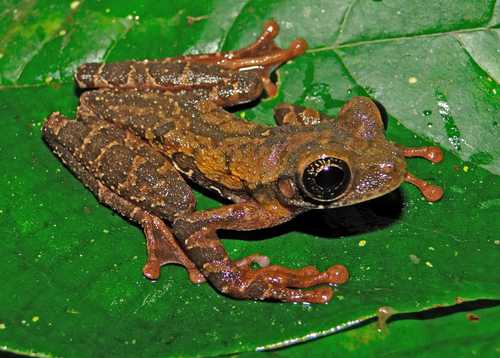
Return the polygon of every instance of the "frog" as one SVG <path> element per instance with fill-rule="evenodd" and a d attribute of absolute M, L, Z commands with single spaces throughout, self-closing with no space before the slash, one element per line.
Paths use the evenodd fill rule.
<path fill-rule="evenodd" d="M 279 89 L 270 76 L 279 66 L 303 54 L 307 48 L 307 42 L 300 38 L 292 41 L 288 49 L 279 48 L 274 40 L 280 30 L 276 21 L 267 21 L 260 35 L 251 45 L 238 50 L 151 60 L 82 64 L 76 72 L 75 79 L 82 92 L 75 120 L 53 112 L 43 124 L 42 135 L 49 147 L 65 165 L 100 201 L 143 229 L 146 240 L 147 259 L 142 272 L 149 280 L 159 280 L 162 265 L 175 264 L 185 267 L 191 282 L 198 284 L 208 281 L 221 294 L 237 299 L 326 304 L 333 298 L 333 287 L 348 282 L 349 274 L 345 265 L 335 264 L 323 271 L 313 266 L 290 268 L 271 263 L 270 257 L 257 253 L 235 260 L 229 257 L 219 237 L 218 230 L 250 231 L 273 227 L 284 223 L 307 211 L 336 208 L 364 202 L 394 191 L 405 181 L 416 185 L 428 201 L 438 201 L 443 193 L 441 188 L 417 178 L 406 170 L 406 157 L 421 157 L 436 163 L 442 159 L 442 153 L 438 147 L 408 148 L 386 140 L 382 115 L 375 102 L 367 97 L 352 97 L 342 108 L 335 119 L 316 110 L 292 104 L 280 104 L 274 110 L 276 126 L 258 124 L 238 117 L 226 109 L 258 100 L 263 96 L 274 97 Z M 217 208 L 197 211 L 193 186 L 209 191 L 230 202 Z"/>

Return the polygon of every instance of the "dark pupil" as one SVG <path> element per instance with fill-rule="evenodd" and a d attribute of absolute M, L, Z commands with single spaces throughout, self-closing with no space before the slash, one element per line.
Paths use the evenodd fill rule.
<path fill-rule="evenodd" d="M 344 176 L 344 172 L 341 168 L 334 166 L 326 167 L 317 174 L 315 180 L 318 185 L 323 188 L 331 188 L 336 186 L 343 181 Z"/>
<path fill-rule="evenodd" d="M 302 181 L 304 188 L 307 192 L 314 200 L 323 201 L 332 201 L 346 190 L 350 180 L 350 171 L 346 162 L 337 158 L 331 157 L 326 157 L 315 160 L 307 166 L 303 174 Z"/>

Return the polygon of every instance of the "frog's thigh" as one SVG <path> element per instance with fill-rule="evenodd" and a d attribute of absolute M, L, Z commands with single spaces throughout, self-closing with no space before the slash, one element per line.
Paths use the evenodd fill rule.
<path fill-rule="evenodd" d="M 49 125 L 56 126 L 57 120 L 61 124 L 54 135 L 57 141 L 66 148 L 98 179 L 117 194 L 156 216 L 172 221 L 176 215 L 188 213 L 194 210 L 195 199 L 189 186 L 175 169 L 170 160 L 134 134 L 116 125 L 97 119 L 91 122 L 73 121 L 67 120 L 61 116 L 54 115 L 48 120 Z"/>

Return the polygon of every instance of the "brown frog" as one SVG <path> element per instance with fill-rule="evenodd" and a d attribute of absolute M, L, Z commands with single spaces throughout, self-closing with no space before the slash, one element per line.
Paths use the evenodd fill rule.
<path fill-rule="evenodd" d="M 259 38 L 251 45 L 241 50 L 152 61 L 81 65 L 76 74 L 76 81 L 81 88 L 104 88 L 82 93 L 76 120 L 69 120 L 58 113 L 52 113 L 43 127 L 44 139 L 65 164 L 102 202 L 143 227 L 147 242 L 148 259 L 143 272 L 149 279 L 158 279 L 161 265 L 175 263 L 185 266 L 192 282 L 199 283 L 207 280 L 221 292 L 235 298 L 298 302 L 327 303 L 333 295 L 329 286 L 303 290 L 313 286 L 345 283 L 349 274 L 343 265 L 335 265 L 322 272 L 311 266 L 295 270 L 270 264 L 268 257 L 257 254 L 235 261 L 229 258 L 217 236 L 217 229 L 252 230 L 271 227 L 283 223 L 308 210 L 346 206 L 378 197 L 396 189 L 406 180 L 418 186 L 429 201 L 438 200 L 442 193 L 440 189 L 410 175 L 405 168 L 405 156 L 421 156 L 436 162 L 442 159 L 438 148 L 404 148 L 385 140 L 381 115 L 375 104 L 366 97 L 355 97 L 344 106 L 335 120 L 311 109 L 285 104 L 276 107 L 275 114 L 278 126 L 268 127 L 239 119 L 222 108 L 252 101 L 264 92 L 273 97 L 277 89 L 269 77 L 271 72 L 282 63 L 303 53 L 307 46 L 304 40 L 295 40 L 288 49 L 280 49 L 272 41 L 279 31 L 275 22 L 268 22 Z M 195 211 L 195 199 L 185 179 L 217 193 L 235 203 L 200 212 Z"/>

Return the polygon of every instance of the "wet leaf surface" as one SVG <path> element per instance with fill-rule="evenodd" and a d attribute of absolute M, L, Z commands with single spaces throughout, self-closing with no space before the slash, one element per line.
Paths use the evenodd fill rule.
<path fill-rule="evenodd" d="M 431 310 L 396 320 L 389 325 L 381 329 L 376 321 L 338 334 L 283 349 L 272 351 L 272 357 L 302 357 L 311 355 L 311 351 L 318 356 L 340 355 L 344 357 L 358 357 L 373 356 L 396 357 L 409 354 L 421 356 L 496 356 L 500 350 L 500 344 L 498 338 L 500 331 L 499 321 L 500 307 L 487 308 L 475 310 L 473 308 L 452 313 L 449 312 L 438 319 L 433 314 L 427 315 Z M 255 352 L 243 354 L 239 357 L 244 358 L 255 356 Z"/>
<path fill-rule="evenodd" d="M 494 1 L 366 1 L 250 1 L 177 1 L 174 5 L 156 1 L 82 1 L 28 0 L 0 2 L 0 164 L 0 231 L 1 243 L 0 348 L 16 352 L 63 356 L 96 356 L 103 352 L 117 356 L 217 355 L 252 350 L 312 334 L 332 332 L 373 316 L 380 306 L 391 306 L 396 312 L 414 312 L 462 300 L 500 297 L 500 277 L 498 273 L 500 193 L 499 98 L 499 5 Z M 346 100 L 355 95 L 370 95 L 384 107 L 389 117 L 388 138 L 410 146 L 437 143 L 445 149 L 445 162 L 436 166 L 417 159 L 409 161 L 410 170 L 422 178 L 443 185 L 446 194 L 441 202 L 428 204 L 413 187 L 404 184 L 401 189 L 375 201 L 333 211 L 311 213 L 281 227 L 252 234 L 228 233 L 224 242 L 233 259 L 258 251 L 271 257 L 273 262 L 293 267 L 315 264 L 323 269 L 336 262 L 349 266 L 352 280 L 337 290 L 337 296 L 329 305 L 319 306 L 237 301 L 217 294 L 209 285 L 192 286 L 180 267 L 165 267 L 159 282 L 151 283 L 141 276 L 146 251 L 141 230 L 99 204 L 52 154 L 41 140 L 40 129 L 47 115 L 56 110 L 73 117 L 78 101 L 71 75 L 78 64 L 89 61 L 140 59 L 237 48 L 252 41 L 267 18 L 276 18 L 283 31 L 278 41 L 283 47 L 299 35 L 310 41 L 310 52 L 279 69 L 280 92 L 277 97 L 240 112 L 246 119 L 272 124 L 272 107 L 281 102 L 304 104 L 334 116 Z M 201 210 L 218 204 L 200 193 L 198 206 Z M 479 333 L 477 340 L 489 338 Z"/>

